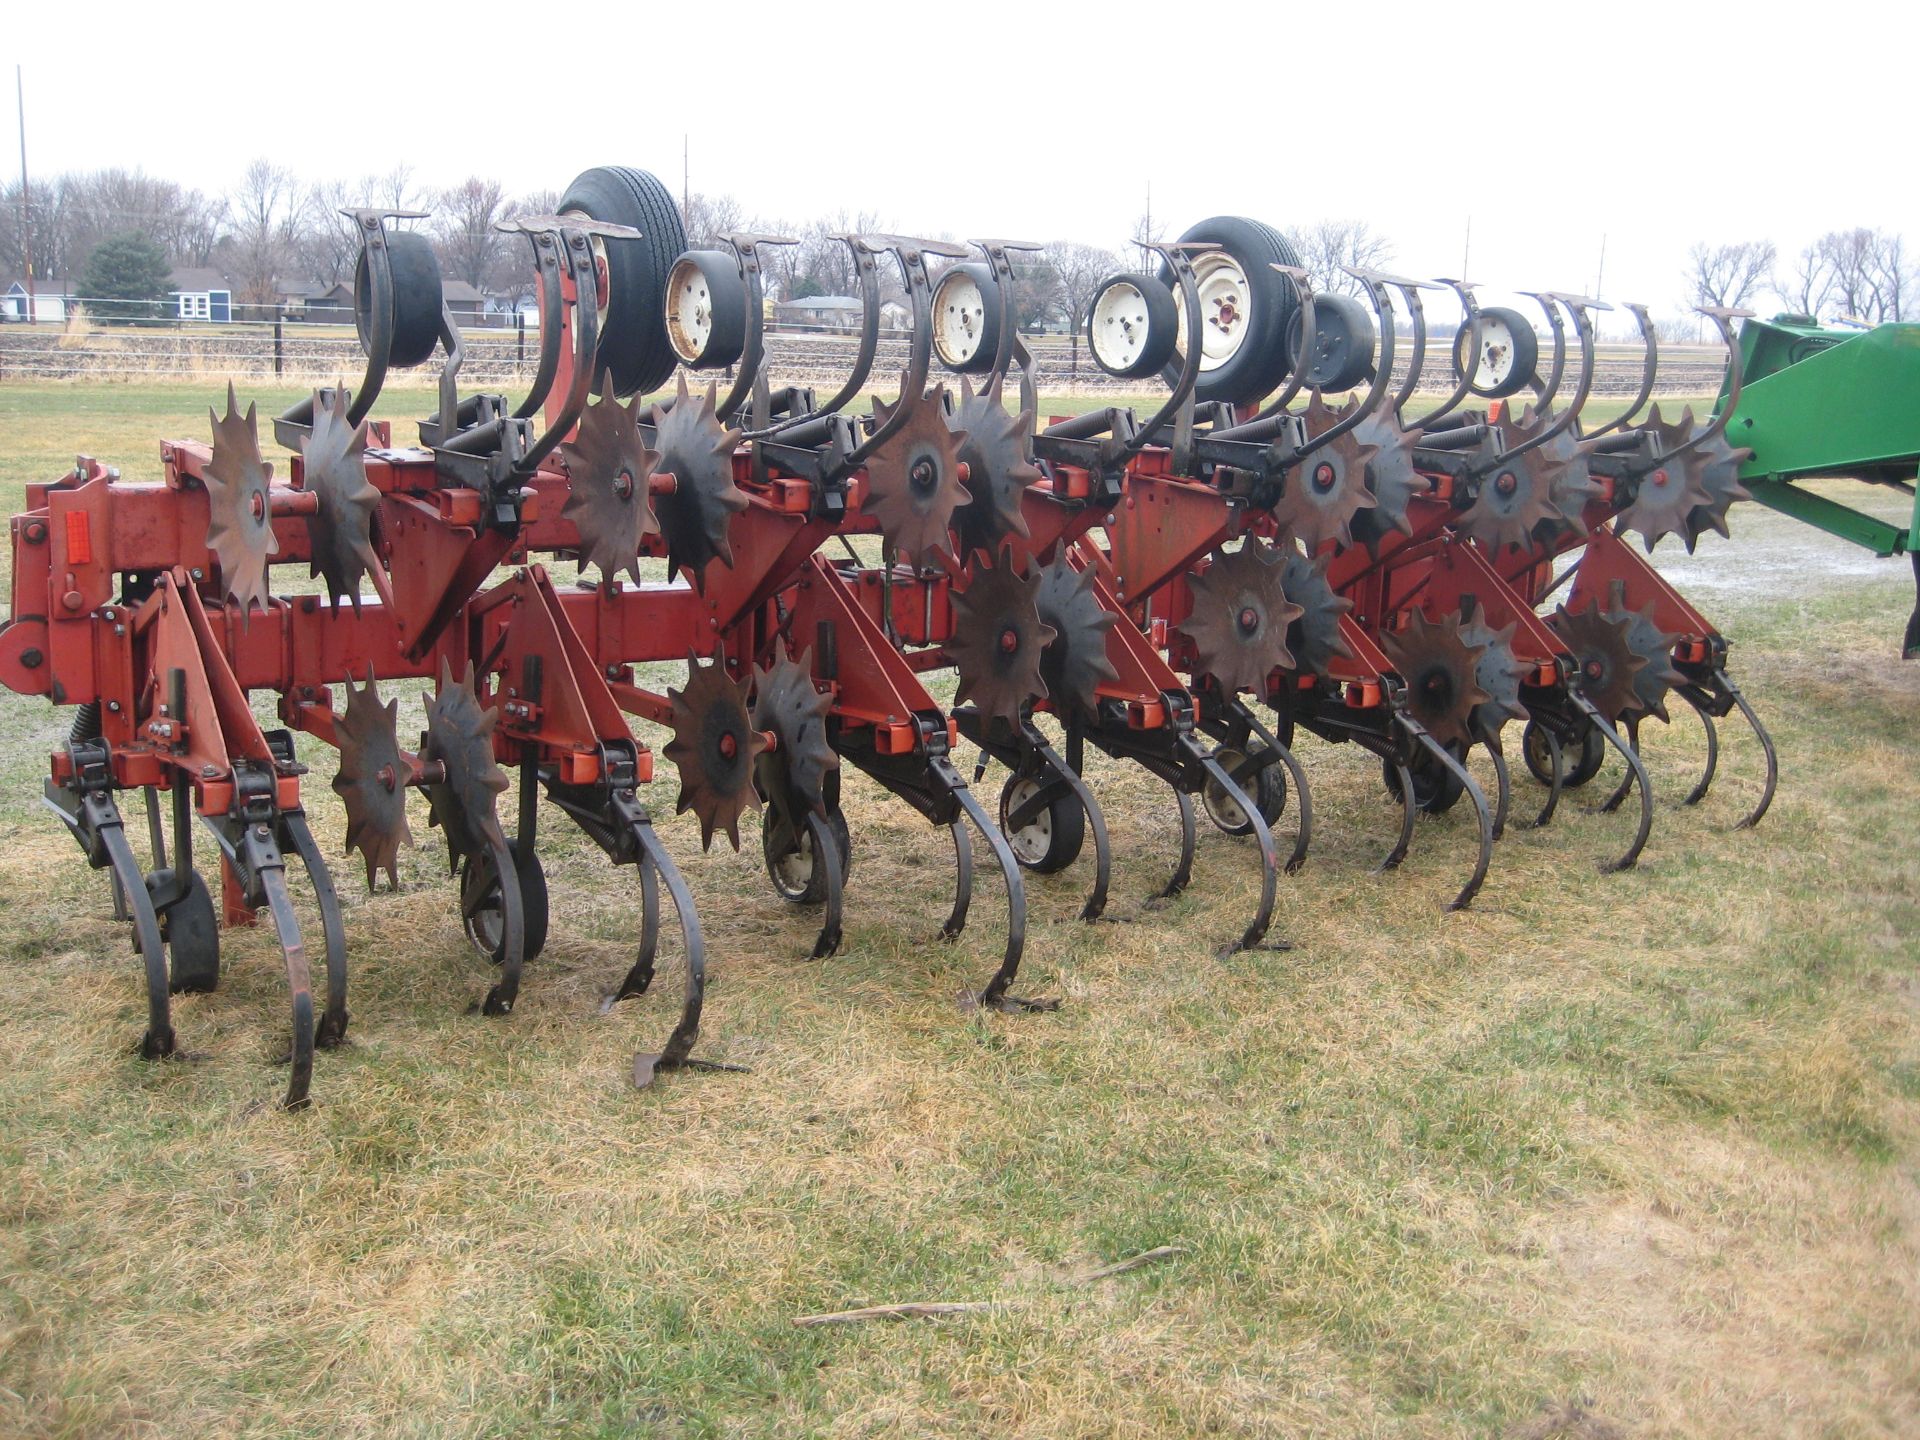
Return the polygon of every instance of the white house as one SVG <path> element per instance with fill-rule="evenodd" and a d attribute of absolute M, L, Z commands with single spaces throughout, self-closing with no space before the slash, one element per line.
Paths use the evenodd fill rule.
<path fill-rule="evenodd" d="M 69 303 L 68 282 L 63 279 L 40 279 L 35 282 L 33 301 L 33 317 L 39 323 L 64 324 Z M 28 292 L 24 280 L 15 279 L 8 282 L 0 296 L 0 318 L 9 321 L 25 321 L 28 317 Z"/>
<path fill-rule="evenodd" d="M 169 282 L 169 298 L 175 302 L 175 316 L 179 319 L 224 323 L 232 320 L 232 292 L 230 283 L 221 272 L 210 267 L 184 267 L 171 270 Z"/>

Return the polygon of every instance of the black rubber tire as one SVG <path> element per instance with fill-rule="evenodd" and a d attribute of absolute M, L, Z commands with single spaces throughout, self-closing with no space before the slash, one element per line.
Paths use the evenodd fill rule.
<path fill-rule="evenodd" d="M 1476 385 L 1470 387 L 1472 394 L 1489 399 L 1507 398 L 1527 388 L 1534 380 L 1539 363 L 1538 340 L 1531 321 L 1521 312 L 1505 307 L 1484 307 L 1479 312 L 1483 320 L 1490 318 L 1497 319 L 1505 325 L 1513 339 L 1514 361 L 1508 378 L 1500 384 L 1483 387 Z M 1453 350 L 1455 372 L 1458 377 L 1462 368 L 1461 351 L 1468 334 L 1468 327 L 1464 322 L 1456 334 Z"/>
<path fill-rule="evenodd" d="M 1345 392 L 1355 387 L 1371 374 L 1378 339 L 1373 310 L 1360 300 L 1346 294 L 1314 294 L 1315 338 L 1310 353 L 1313 361 L 1307 375 L 1307 384 L 1328 393 Z M 1302 311 L 1296 307 L 1287 327 L 1287 353 L 1296 362 L 1301 354 Z"/>
<path fill-rule="evenodd" d="M 1465 787 L 1462 778 L 1450 769 L 1442 766 L 1423 750 L 1417 753 L 1409 769 L 1413 782 L 1415 803 L 1420 810 L 1430 814 L 1442 814 L 1452 809 L 1464 793 Z M 1391 761 L 1382 759 L 1383 782 L 1389 797 L 1397 803 L 1401 800 L 1397 769 Z M 1464 763 L 1464 750 L 1456 744 L 1450 744 L 1450 752 Z"/>
<path fill-rule="evenodd" d="M 444 296 L 442 278 L 435 252 L 426 236 L 418 232 L 388 231 L 387 248 L 394 290 L 394 332 L 388 363 L 399 368 L 421 365 L 431 358 L 438 343 Z M 356 266 L 354 288 L 356 326 L 363 352 L 370 343 L 372 297 L 368 255 L 363 247 Z"/>
<path fill-rule="evenodd" d="M 1580 753 L 1569 761 L 1563 745 L 1562 788 L 1576 788 L 1591 781 L 1604 763 L 1607 744 L 1597 728 L 1588 723 L 1583 729 Z M 1538 721 L 1529 721 L 1522 733 L 1522 756 L 1530 774 L 1543 786 L 1552 784 L 1551 759 L 1545 740 L 1545 733 Z"/>
<path fill-rule="evenodd" d="M 533 961 L 543 952 L 549 930 L 549 894 L 543 868 L 535 851 L 516 840 L 509 840 L 509 846 L 519 878 L 523 912 L 523 961 Z M 490 888 L 494 886 L 490 854 L 483 851 L 477 863 L 481 867 L 477 873 Z M 481 882 L 474 876 L 473 861 L 462 866 L 463 917 L 466 907 L 464 902 L 470 885 Z M 489 957 L 495 965 L 504 961 L 504 940 L 503 936 L 491 949 Z M 463 923 L 470 941 L 478 948 L 483 948 L 470 919 Z"/>
<path fill-rule="evenodd" d="M 1179 342 L 1177 310 L 1172 294 L 1163 282 L 1154 276 L 1140 272 L 1123 272 L 1108 277 L 1101 282 L 1088 302 L 1084 322 L 1090 357 L 1103 371 L 1118 378 L 1130 379 L 1147 377 L 1161 372 L 1166 368 Z M 1103 297 L 1109 290 L 1122 285 L 1129 286 L 1138 294 L 1143 306 L 1144 343 L 1140 352 L 1132 362 L 1119 366 L 1106 364 L 1094 339 L 1095 318 Z"/>
<path fill-rule="evenodd" d="M 1047 805 L 1044 850 L 1035 856 L 1030 845 L 1025 849 L 1014 841 L 1014 833 L 1007 829 L 1014 788 L 1024 780 L 1031 781 L 1033 777 L 1010 775 L 1001 789 L 998 815 L 1001 831 L 1007 837 L 1016 860 L 1024 868 L 1040 874 L 1053 874 L 1065 869 L 1077 859 L 1084 845 L 1085 812 L 1077 796 L 1070 789 L 1050 801 Z"/>
<path fill-rule="evenodd" d="M 817 868 L 810 867 L 808 879 L 803 889 L 791 890 L 782 882 L 776 867 L 785 855 L 776 855 L 772 849 L 773 828 L 763 823 L 761 827 L 763 863 L 778 895 L 789 903 L 809 906 L 823 904 L 826 898 L 825 883 Z M 827 812 L 827 823 L 841 854 L 841 884 L 844 891 L 851 873 L 851 846 L 849 829 L 843 812 L 836 807 Z"/>
<path fill-rule="evenodd" d="M 187 894 L 160 914 L 161 931 L 169 949 L 169 993 L 214 993 L 220 978 L 219 921 L 203 876 L 197 870 L 192 873 Z M 171 878 L 157 875 L 147 878 L 151 889 Z"/>
<path fill-rule="evenodd" d="M 999 282 L 992 266 L 984 262 L 961 262 L 942 271 L 934 286 L 930 319 L 935 357 L 943 367 L 957 374 L 975 375 L 990 372 L 997 356 L 1000 337 L 1001 306 L 998 295 Z M 979 324 L 979 342 L 970 356 L 960 363 L 953 363 L 940 343 L 939 319 L 942 306 L 950 302 L 943 300 L 944 289 L 949 276 L 964 275 L 973 280 L 984 302 Z"/>
<path fill-rule="evenodd" d="M 1222 216 L 1202 220 L 1180 236 L 1181 241 L 1218 244 L 1238 264 L 1247 278 L 1251 313 L 1247 336 L 1234 355 L 1218 368 L 1200 373 L 1195 389 L 1196 400 L 1251 404 L 1278 388 L 1290 371 L 1290 355 L 1286 344 L 1289 326 L 1298 307 L 1293 283 L 1270 267 L 1275 263 L 1296 267 L 1301 263 L 1293 246 L 1281 233 L 1261 222 L 1246 217 Z M 1162 373 L 1170 385 L 1178 382 L 1180 366 L 1171 360 Z M 1171 290 L 1175 282 L 1170 272 L 1162 265 L 1161 284 Z"/>
<path fill-rule="evenodd" d="M 698 281 L 705 289 L 712 324 L 704 346 L 697 349 L 685 336 L 673 347 L 680 362 L 695 370 L 722 369 L 736 364 L 743 354 L 748 323 L 749 294 L 732 252 L 713 250 L 689 250 L 679 257 L 669 274 L 669 291 L 673 277 L 683 266 L 690 267 L 689 280 L 697 272 Z M 670 293 L 665 300 L 670 342 L 675 338 Z"/>
<path fill-rule="evenodd" d="M 609 283 L 608 309 L 602 327 L 596 365 L 610 372 L 615 393 L 621 397 L 658 390 L 673 373 L 678 361 L 666 331 L 665 286 L 672 265 L 688 249 L 681 218 L 669 191 L 650 173 L 629 167 L 609 166 L 586 170 L 568 186 L 558 207 L 562 215 L 575 211 L 604 222 L 634 227 L 642 233 L 638 240 L 605 240 Z"/>
<path fill-rule="evenodd" d="M 1255 772 L 1253 798 L 1269 827 L 1278 822 L 1285 811 L 1288 793 L 1284 767 L 1277 760 Z M 1224 794 L 1218 794 L 1216 785 L 1210 779 L 1201 790 L 1202 807 L 1211 822 L 1224 833 L 1237 836 L 1250 834 L 1253 828 L 1251 820 L 1243 814 L 1231 819 L 1224 809 Z M 1223 748 L 1216 756 L 1231 774 L 1240 761 L 1239 752 Z"/>

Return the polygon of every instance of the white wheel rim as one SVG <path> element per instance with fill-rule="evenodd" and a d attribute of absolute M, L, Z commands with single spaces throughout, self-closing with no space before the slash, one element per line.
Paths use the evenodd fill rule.
<path fill-rule="evenodd" d="M 813 878 L 813 847 L 810 829 L 803 826 L 799 834 L 798 849 L 779 858 L 775 863 L 776 879 L 785 894 L 795 896 L 804 895 Z"/>
<path fill-rule="evenodd" d="M 987 300 L 973 276 L 957 268 L 943 276 L 935 292 L 932 318 L 934 347 L 942 363 L 949 368 L 957 368 L 972 361 L 978 353 L 984 338 L 984 322 Z"/>
<path fill-rule="evenodd" d="M 1250 821 L 1245 810 L 1216 779 L 1209 777 L 1205 788 L 1204 797 L 1208 810 L 1218 823 L 1230 828 L 1249 827 Z M 1215 753 L 1220 766 L 1230 774 L 1246 759 L 1240 751 L 1224 748 Z"/>
<path fill-rule="evenodd" d="M 1250 285 L 1239 263 L 1223 252 L 1210 252 L 1196 257 L 1194 265 L 1202 322 L 1200 372 L 1215 371 L 1234 357 L 1245 342 L 1251 317 Z M 1183 287 L 1175 289 L 1178 350 L 1183 355 L 1188 325 Z"/>
<path fill-rule="evenodd" d="M 695 262 L 684 259 L 676 263 L 670 275 L 667 290 L 667 322 L 670 341 L 681 361 L 689 365 L 696 364 L 705 357 L 713 332 L 712 299 L 705 274 Z"/>
<path fill-rule="evenodd" d="M 1051 845 L 1051 806 L 1041 809 L 1026 825 L 1006 832 L 1009 845 L 1018 859 L 1029 866 L 1044 862 Z M 1005 816 L 1011 816 L 1039 791 L 1040 786 L 1032 780 L 1019 780 L 1008 790 Z"/>
<path fill-rule="evenodd" d="M 1146 350 L 1150 339 L 1150 315 L 1146 297 L 1137 286 L 1129 282 L 1118 282 L 1105 287 L 1097 300 L 1089 320 L 1088 343 L 1098 363 L 1109 370 L 1124 371 L 1131 367 Z"/>
<path fill-rule="evenodd" d="M 1504 385 L 1512 375 L 1515 361 L 1514 338 L 1508 325 L 1498 318 L 1482 315 L 1480 319 L 1479 350 L 1475 360 L 1472 385 L 1476 390 L 1488 390 Z M 1468 336 L 1463 333 L 1462 344 L 1463 351 Z"/>

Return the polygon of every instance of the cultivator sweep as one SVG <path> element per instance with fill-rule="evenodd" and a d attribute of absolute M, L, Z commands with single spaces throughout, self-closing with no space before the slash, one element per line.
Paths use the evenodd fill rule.
<path fill-rule="evenodd" d="M 1444 281 L 1463 309 L 1446 400 L 1412 414 L 1429 349 L 1420 281 L 1356 271 L 1364 299 L 1315 293 L 1282 236 L 1255 221 L 1222 217 L 1153 250 L 1157 268 L 1109 278 L 1089 309 L 1091 353 L 1113 375 L 1167 382 L 1156 414 L 1109 408 L 1040 425 L 1033 366 L 1008 307 L 1025 244 L 848 234 L 865 318 L 851 374 L 832 396 L 776 385 L 765 364 L 763 253 L 782 238 L 744 233 L 689 251 L 668 193 L 644 171 L 602 167 L 579 176 L 553 215 L 513 221 L 539 275 L 540 349 L 532 390 L 520 401 L 461 389 L 462 349 L 429 247 L 397 211 L 350 212 L 363 243 L 355 305 L 367 370 L 356 388 L 324 387 L 276 420 L 274 435 L 297 456 L 284 483 L 261 456 L 256 413 L 230 389 L 210 444 L 166 442 L 160 483 L 131 483 L 85 458 L 14 518 L 13 618 L 0 636 L 0 680 L 80 710 L 45 791 L 132 922 L 149 990 L 145 1056 L 179 1054 L 169 997 L 219 984 L 219 916 L 193 849 L 196 816 L 218 843 L 226 923 L 270 914 L 293 995 L 291 1107 L 308 1103 L 313 1051 L 345 1039 L 348 937 L 302 804 L 296 732 L 336 747 L 348 850 L 396 887 L 414 788 L 445 845 L 467 936 L 498 970 L 476 1009 L 507 1016 L 550 928 L 538 832 L 543 797 L 640 881 L 638 954 L 604 1006 L 648 993 L 661 958 L 664 889 L 685 971 L 677 1024 L 633 1072 L 726 1067 L 696 1056 L 707 952 L 691 895 L 641 798 L 656 766 L 627 717 L 658 723 L 704 849 L 756 811 L 764 864 L 779 897 L 819 911 L 815 959 L 841 946 L 855 847 L 840 801 L 843 767 L 853 765 L 952 838 L 956 881 L 944 937 L 968 924 L 978 836 L 1008 897 L 1005 945 L 968 1005 L 1025 1012 L 1058 1004 L 1012 993 L 1028 932 L 1025 875 L 1063 872 L 1093 848 L 1082 920 L 1109 910 L 1113 847 L 1086 765 L 1087 746 L 1140 767 L 1171 791 L 1181 836 L 1159 899 L 1192 882 L 1201 809 L 1223 832 L 1252 837 L 1258 897 L 1220 952 L 1268 947 L 1282 879 L 1306 861 L 1314 824 L 1299 731 L 1373 752 L 1401 817 L 1385 868 L 1407 855 L 1418 815 L 1470 801 L 1476 851 L 1456 908 L 1480 890 L 1513 801 L 1502 733 L 1521 720 L 1523 761 L 1548 791 L 1537 825 L 1617 752 L 1627 773 L 1603 809 L 1640 794 L 1638 829 L 1613 868 L 1636 862 L 1655 814 L 1638 732 L 1678 695 L 1708 726 L 1707 795 L 1720 755 L 1713 722 L 1739 709 L 1767 749 L 1758 821 L 1773 793 L 1773 749 L 1726 669 L 1727 642 L 1625 542 L 1724 531 L 1743 460 L 1720 421 L 1646 414 L 1658 363 L 1650 325 L 1641 393 L 1625 416 L 1587 428 L 1597 301 L 1543 292 L 1549 354 L 1526 319 Z M 436 407 L 407 446 L 367 419 L 388 372 L 440 358 Z M 876 364 L 883 281 L 903 291 L 914 322 L 896 397 L 851 414 Z M 327 991 L 318 1016 L 288 858 L 307 874 L 319 915 Z M 418 746 L 402 745 L 396 685 L 430 684 Z M 150 857 L 137 857 L 120 805 L 144 791 Z M 648 689 L 635 666 L 685 662 L 680 688 Z M 291 593 L 276 568 L 304 562 L 320 593 Z M 974 792 L 994 764 L 1005 769 L 995 814 Z M 1491 803 L 1466 765 L 1476 748 L 1494 764 Z M 274 694 L 281 730 L 262 729 L 249 696 Z M 578 560 L 580 581 L 557 585 L 549 560 Z M 950 672 L 951 706 L 927 687 Z"/>

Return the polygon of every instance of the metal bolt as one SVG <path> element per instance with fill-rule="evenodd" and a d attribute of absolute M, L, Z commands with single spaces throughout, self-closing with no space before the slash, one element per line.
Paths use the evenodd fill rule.
<path fill-rule="evenodd" d="M 122 709 L 121 703 L 116 700 L 108 702 L 108 709 L 110 713 L 119 714 Z"/>
<path fill-rule="evenodd" d="M 23 667 L 30 670 L 39 668 L 44 661 L 44 655 L 38 648 L 30 647 L 22 651 L 20 658 Z"/>
<path fill-rule="evenodd" d="M 199 567 L 194 567 L 189 572 L 192 579 L 196 582 L 203 581 L 205 577 L 203 569 Z"/>

